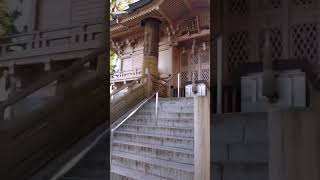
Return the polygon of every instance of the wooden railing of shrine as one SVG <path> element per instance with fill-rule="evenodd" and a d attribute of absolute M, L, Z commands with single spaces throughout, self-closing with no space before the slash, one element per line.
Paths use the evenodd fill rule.
<path fill-rule="evenodd" d="M 141 77 L 142 73 L 142 69 L 134 69 L 136 70 L 125 71 L 115 72 L 115 73 L 111 75 L 111 83 L 121 81 L 126 81 L 135 80 Z"/>
<path fill-rule="evenodd" d="M 145 98 L 147 97 L 147 91 L 148 89 L 146 88 L 147 84 L 146 79 L 148 77 L 144 76 L 137 80 L 130 83 L 122 87 L 118 90 L 117 90 L 110 95 L 111 101 L 110 103 L 111 107 L 111 121 L 113 122 L 123 115 L 140 102 Z"/>
<path fill-rule="evenodd" d="M 144 100 L 150 97 L 151 94 L 156 91 L 159 91 L 159 95 L 162 97 L 166 97 L 170 96 L 170 87 L 171 79 L 166 78 L 162 79 L 151 74 L 147 74 L 132 82 L 121 87 L 110 94 L 111 102 L 110 101 L 111 109 L 111 124 L 117 120 L 131 109 Z"/>

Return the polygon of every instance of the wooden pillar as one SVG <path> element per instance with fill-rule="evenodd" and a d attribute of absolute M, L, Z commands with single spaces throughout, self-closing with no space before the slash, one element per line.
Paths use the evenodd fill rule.
<path fill-rule="evenodd" d="M 148 68 L 150 73 L 156 76 L 160 75 L 159 74 L 158 69 L 159 45 L 159 26 L 161 22 L 157 19 L 153 18 L 147 18 L 142 21 L 142 25 L 143 25 L 145 29 L 144 32 L 144 46 L 143 69 L 142 73 L 144 74 L 145 73 L 145 69 Z"/>
<path fill-rule="evenodd" d="M 193 99 L 195 99 L 194 106 L 194 155 L 195 175 L 196 179 L 203 180 L 209 180 L 210 178 L 210 93 L 208 93 L 208 96 L 197 96 Z"/>

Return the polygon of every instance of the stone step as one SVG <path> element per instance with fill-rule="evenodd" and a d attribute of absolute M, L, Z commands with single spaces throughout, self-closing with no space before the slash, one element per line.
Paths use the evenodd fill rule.
<path fill-rule="evenodd" d="M 193 180 L 194 178 L 194 166 L 192 165 L 183 164 L 170 161 L 162 160 L 157 159 L 148 157 L 134 155 L 132 154 L 120 152 L 113 152 L 112 157 L 112 163 L 113 165 L 117 165 L 128 168 L 148 174 L 156 176 L 158 176 L 166 178 L 171 178 L 177 180 Z"/>
<path fill-rule="evenodd" d="M 194 118 L 194 114 L 192 113 L 169 113 L 165 112 L 161 113 L 158 113 L 158 117 L 156 118 L 156 116 L 155 112 L 137 112 L 133 117 L 134 119 L 164 119 L 181 120 L 193 120 Z"/>
<path fill-rule="evenodd" d="M 99 162 L 101 161 L 101 157 L 105 157 L 107 154 L 108 149 L 104 147 L 100 149 L 96 149 L 93 151 L 88 152 L 88 154 L 84 156 L 80 162 L 78 163 L 81 163 L 83 161 L 90 161 Z M 110 148 L 109 146 L 108 148 Z"/>
<path fill-rule="evenodd" d="M 90 177 L 92 178 L 88 178 L 74 177 L 63 177 L 58 180 L 106 180 L 105 176 L 104 178 L 94 178 Z"/>
<path fill-rule="evenodd" d="M 93 160 L 89 159 L 91 160 L 82 159 L 75 167 L 76 168 L 85 169 L 92 170 L 90 169 L 97 170 L 104 170 L 104 169 L 107 165 L 108 161 L 107 163 L 106 157 L 107 155 L 105 152 L 104 156 L 100 156 L 98 160 L 98 158 Z"/>
<path fill-rule="evenodd" d="M 91 179 L 98 178 L 105 178 L 107 176 L 107 172 L 105 170 L 101 169 L 99 170 L 95 169 L 79 168 L 73 168 L 71 171 L 66 174 L 65 174 L 63 178 L 93 178 Z"/>
<path fill-rule="evenodd" d="M 110 180 L 137 180 L 132 177 L 127 177 L 114 173 L 110 173 Z"/>
<path fill-rule="evenodd" d="M 188 98 L 184 97 L 179 98 L 175 97 L 163 98 L 159 97 L 161 98 L 158 98 L 158 102 L 169 102 L 173 103 L 176 102 L 188 102 L 192 103 L 194 102 L 194 98 L 192 97 L 186 97 Z M 149 103 L 155 103 L 156 101 L 156 99 L 154 98 L 150 100 Z"/>
<path fill-rule="evenodd" d="M 168 106 L 162 107 L 164 106 L 160 106 L 159 108 L 158 106 L 158 112 L 161 113 L 193 113 L 194 111 L 194 107 L 192 106 L 181 106 L 183 107 L 178 106 L 176 107 Z M 156 109 L 155 107 L 144 107 L 144 108 L 138 111 L 139 112 L 146 112 L 155 113 Z"/>
<path fill-rule="evenodd" d="M 143 173 L 144 172 L 137 171 L 123 167 L 116 165 L 112 165 L 111 171 L 112 175 L 111 176 L 111 180 L 169 180 L 166 178 L 164 178 Z"/>
<path fill-rule="evenodd" d="M 170 147 L 158 146 L 145 144 L 137 143 L 126 141 L 120 141 L 114 140 L 113 143 L 112 147 L 112 151 L 117 151 L 129 153 L 144 156 L 160 159 L 172 161 L 180 163 L 190 164 L 194 164 L 194 151 L 189 149 L 176 148 Z"/>
<path fill-rule="evenodd" d="M 171 147 L 176 147 L 180 148 L 193 149 L 194 143 L 194 139 L 192 138 L 181 137 L 177 137 L 161 135 L 155 135 L 140 133 L 132 132 L 118 131 L 118 130 L 113 133 L 113 140 L 121 140 L 146 144 L 153 145 Z"/>
<path fill-rule="evenodd" d="M 181 120 L 177 119 L 173 119 L 159 118 L 157 121 L 156 119 L 138 118 L 133 117 L 126 122 L 123 124 L 128 124 L 145 125 L 155 125 L 171 127 L 191 128 L 193 128 L 194 124 L 193 119 L 185 119 Z"/>
<path fill-rule="evenodd" d="M 188 137 L 192 138 L 194 135 L 193 128 L 189 128 L 173 127 L 163 126 L 145 125 L 137 125 L 127 124 L 123 124 L 119 129 L 120 131 L 133 132 L 148 134 L 152 134 L 163 135 L 179 137 Z"/>
<path fill-rule="evenodd" d="M 164 99 L 166 100 L 159 99 L 158 102 L 158 107 L 161 106 L 165 107 L 166 106 L 170 107 L 171 106 L 181 106 L 179 107 L 186 106 L 192 106 L 194 105 L 194 101 L 193 99 L 179 100 L 168 100 Z M 154 100 L 153 100 L 149 101 L 149 102 L 145 104 L 145 107 L 155 107 L 156 105 L 156 101 Z"/>

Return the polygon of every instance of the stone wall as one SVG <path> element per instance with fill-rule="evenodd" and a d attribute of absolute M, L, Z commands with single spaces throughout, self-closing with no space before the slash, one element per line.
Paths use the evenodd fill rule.
<path fill-rule="evenodd" d="M 238 113 L 240 114 L 235 114 L 213 115 L 211 121 L 211 148 L 211 179 L 218 180 L 268 180 L 268 138 L 267 117 L 267 113 Z"/>

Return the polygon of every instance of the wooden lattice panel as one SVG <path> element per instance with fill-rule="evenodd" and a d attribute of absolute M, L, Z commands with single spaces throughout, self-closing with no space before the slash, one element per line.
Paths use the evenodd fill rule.
<path fill-rule="evenodd" d="M 282 8 L 282 2 L 283 4 L 282 0 L 259 0 L 259 4 L 261 9 L 269 10 L 273 9 L 277 9 Z"/>
<path fill-rule="evenodd" d="M 183 53 L 181 56 L 181 66 L 184 67 L 188 66 L 188 53 Z"/>
<path fill-rule="evenodd" d="M 188 71 L 185 71 L 181 73 L 181 83 L 183 84 L 188 81 Z"/>
<path fill-rule="evenodd" d="M 230 0 L 228 1 L 229 5 L 229 12 L 232 14 L 243 15 L 248 13 L 249 11 L 249 5 L 248 0 Z"/>
<path fill-rule="evenodd" d="M 317 62 L 318 58 L 318 45 L 319 47 L 318 38 L 317 25 L 315 24 L 310 24 L 304 23 L 306 24 L 301 24 L 292 26 L 291 29 L 291 44 L 294 57 L 303 58 L 307 58 L 310 62 L 315 63 Z"/>
<path fill-rule="evenodd" d="M 295 5 L 300 6 L 312 5 L 313 4 L 315 0 L 292 0 Z"/>
<path fill-rule="evenodd" d="M 197 70 L 194 70 L 196 71 L 192 71 L 194 72 L 195 80 L 199 80 L 199 74 Z M 191 81 L 193 78 L 193 76 L 192 78 L 193 74 L 192 72 L 191 75 Z"/>
<path fill-rule="evenodd" d="M 200 54 L 200 59 L 201 63 L 209 63 L 209 59 L 210 61 L 209 56 L 209 50 L 205 50 L 207 51 L 201 51 Z"/>
<path fill-rule="evenodd" d="M 277 28 L 271 28 L 269 29 L 260 31 L 259 36 L 259 56 L 260 60 L 262 60 L 264 56 L 263 53 L 265 41 L 265 37 L 266 31 L 269 31 L 269 40 L 271 44 L 271 48 L 272 58 L 273 60 L 278 59 L 282 57 L 283 48 L 282 41 L 282 37 L 281 30 Z"/>
<path fill-rule="evenodd" d="M 228 38 L 228 71 L 231 72 L 233 68 L 239 67 L 237 66 L 245 62 L 248 62 L 249 58 L 249 42 L 248 44 L 249 38 L 249 33 L 247 32 L 234 32 L 236 33 L 232 33 Z"/>
<path fill-rule="evenodd" d="M 202 69 L 201 72 L 201 79 L 204 80 L 208 81 L 209 83 L 210 79 L 210 69 Z"/>
<path fill-rule="evenodd" d="M 192 66 L 198 64 L 198 54 L 195 50 L 195 54 L 193 55 L 192 53 L 190 56 L 189 62 L 189 66 Z"/>

